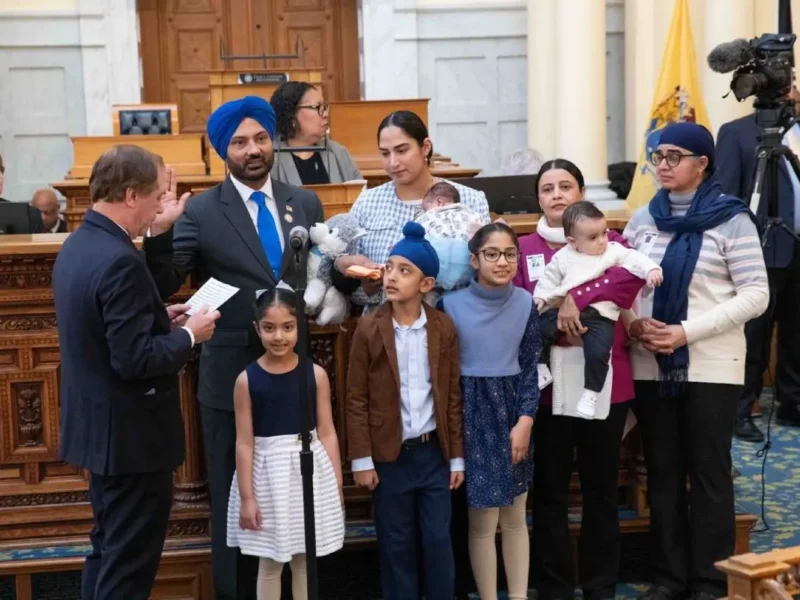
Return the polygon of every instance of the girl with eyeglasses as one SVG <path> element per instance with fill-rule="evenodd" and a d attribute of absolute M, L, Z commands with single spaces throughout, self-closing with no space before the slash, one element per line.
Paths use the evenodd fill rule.
<path fill-rule="evenodd" d="M 359 170 L 345 147 L 327 137 L 329 126 L 329 105 L 324 101 L 320 90 L 308 82 L 290 81 L 278 87 L 272 95 L 270 102 L 276 114 L 275 162 L 272 173 L 276 179 L 296 186 L 337 183 L 362 179 Z M 319 150 L 278 151 L 280 148 L 289 149 L 293 147 L 302 148 L 325 147 Z"/>
<path fill-rule="evenodd" d="M 769 301 L 767 274 L 754 216 L 739 198 L 725 194 L 714 175 L 715 163 L 714 141 L 710 132 L 700 125 L 687 122 L 670 124 L 662 131 L 658 148 L 651 156 L 661 187 L 649 204 L 635 213 L 623 233 L 630 244 L 662 266 L 664 283 L 654 290 L 644 290 L 636 311 L 639 316 L 628 325 L 629 336 L 637 342 L 631 349 L 636 396 L 635 411 L 640 424 L 647 469 L 648 500 L 651 512 L 651 554 L 653 587 L 643 596 L 649 600 L 668 600 L 687 597 L 693 600 L 708 600 L 726 595 L 726 578 L 713 564 L 734 553 L 735 533 L 734 493 L 731 472 L 731 441 L 745 373 L 745 323 L 765 312 Z"/>
<path fill-rule="evenodd" d="M 445 295 L 439 305 L 453 320 L 459 335 L 466 488 L 469 520 L 468 547 L 473 573 L 481 600 L 496 600 L 498 587 L 495 536 L 499 524 L 502 536 L 502 549 L 510 600 L 527 599 L 529 560 L 529 539 L 526 518 L 526 498 L 533 476 L 531 436 L 539 400 L 537 364 L 541 348 L 538 317 L 530 294 L 511 283 L 518 269 L 519 246 L 516 234 L 506 224 L 494 223 L 482 227 L 470 241 L 471 263 L 477 274 L 468 287 Z"/>
<path fill-rule="evenodd" d="M 532 533 L 533 577 L 540 600 L 574 600 L 576 587 L 569 534 L 569 512 L 570 482 L 576 462 L 582 493 L 581 532 L 577 552 L 583 597 L 589 600 L 614 598 L 620 557 L 618 482 L 620 447 L 631 400 L 634 395 L 630 361 L 626 345 L 628 339 L 622 321 L 615 325 L 610 361 L 613 371 L 609 414 L 603 419 L 586 419 L 552 414 L 552 386 L 543 390 L 534 439 L 533 528 Z M 513 284 L 533 294 L 548 265 L 558 251 L 567 245 L 567 237 L 564 228 L 564 212 L 584 199 L 585 191 L 583 173 L 569 160 L 555 159 L 543 164 L 538 174 L 537 193 L 542 212 L 535 232 L 520 239 L 520 265 Z M 557 310 L 557 326 L 562 335 L 556 342 L 561 345 L 581 345 L 581 336 L 588 331 L 580 319 L 582 311 L 596 302 L 610 302 L 617 306 L 631 306 L 642 284 L 641 280 L 622 267 L 611 267 L 601 276 L 566 294 Z M 609 242 L 628 245 L 619 233 L 609 229 L 607 236 Z"/>

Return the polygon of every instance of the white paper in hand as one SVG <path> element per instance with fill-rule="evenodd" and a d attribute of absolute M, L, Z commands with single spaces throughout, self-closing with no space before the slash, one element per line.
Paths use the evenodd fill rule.
<path fill-rule="evenodd" d="M 186 313 L 191 316 L 203 307 L 207 307 L 211 311 L 216 310 L 223 304 L 239 291 L 239 288 L 223 283 L 213 278 L 209 278 L 186 303 L 191 307 Z"/>

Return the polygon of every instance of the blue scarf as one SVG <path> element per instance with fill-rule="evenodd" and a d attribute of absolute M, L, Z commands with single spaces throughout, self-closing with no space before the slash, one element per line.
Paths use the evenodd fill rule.
<path fill-rule="evenodd" d="M 687 319 L 688 303 L 688 290 L 702 246 L 704 232 L 730 220 L 739 213 L 746 212 L 755 220 L 747 205 L 740 199 L 723 193 L 721 186 L 712 175 L 697 189 L 685 216 L 675 216 L 671 214 L 669 191 L 663 188 L 656 193 L 649 205 L 649 211 L 659 231 L 673 232 L 674 236 L 668 245 L 661 263 L 664 281 L 655 291 L 653 317 L 669 325 L 678 324 Z M 669 355 L 657 354 L 661 377 L 661 395 L 674 397 L 681 393 L 682 385 L 686 380 L 689 361 L 688 346 L 682 346 Z"/>

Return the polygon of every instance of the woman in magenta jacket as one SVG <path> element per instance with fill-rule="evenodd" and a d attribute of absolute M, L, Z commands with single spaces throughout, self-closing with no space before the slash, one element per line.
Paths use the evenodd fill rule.
<path fill-rule="evenodd" d="M 631 365 L 625 345 L 627 337 L 621 320 L 617 325 L 611 358 L 613 373 L 610 414 L 603 421 L 552 415 L 550 387 L 543 391 L 535 425 L 535 470 L 533 489 L 533 526 L 532 543 L 534 578 L 540 600 L 572 600 L 576 592 L 570 551 L 568 527 L 568 496 L 575 449 L 583 499 L 581 535 L 578 546 L 578 566 L 585 600 L 614 599 L 620 553 L 618 493 L 617 484 L 619 451 L 629 406 L 628 402 L 634 395 Z M 561 224 L 562 214 L 569 205 L 584 199 L 584 178 L 578 167 L 566 160 L 556 159 L 542 164 L 537 181 L 539 203 L 543 212 L 535 233 L 520 238 L 521 257 L 514 284 L 532 293 L 545 266 L 566 242 Z M 611 301 L 624 308 L 630 307 L 643 282 L 622 268 L 612 268 L 605 275 L 567 296 L 559 310 L 559 329 L 565 333 L 565 343 L 580 342 L 580 311 L 593 302 Z M 621 235 L 611 230 L 608 239 L 627 245 Z"/>

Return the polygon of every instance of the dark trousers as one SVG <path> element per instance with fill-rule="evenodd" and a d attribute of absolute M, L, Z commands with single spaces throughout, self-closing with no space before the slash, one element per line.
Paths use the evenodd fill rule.
<path fill-rule="evenodd" d="M 611 404 L 610 412 L 606 420 L 589 420 L 553 415 L 550 406 L 541 406 L 537 414 L 535 429 L 532 550 L 534 580 L 540 600 L 571 600 L 574 596 L 576 583 L 571 558 L 568 525 L 569 485 L 573 469 L 573 457 L 577 449 L 577 464 L 583 499 L 581 530 L 578 546 L 578 573 L 585 600 L 614 599 L 620 556 L 619 512 L 617 480 L 621 440 L 630 404 Z"/>
<path fill-rule="evenodd" d="M 436 437 L 425 443 L 402 449 L 397 460 L 391 463 L 375 462 L 379 483 L 373 494 L 378 548 L 380 556 L 382 591 L 384 600 L 419 600 L 419 583 L 416 552 L 416 529 L 420 530 L 423 552 L 425 595 L 428 600 L 452 599 L 454 594 L 454 562 L 450 534 L 451 510 L 451 496 L 449 487 L 450 469 L 442 454 Z"/>
<path fill-rule="evenodd" d="M 173 472 L 169 470 L 154 473 L 107 476 L 91 473 L 89 491 L 94 524 L 90 536 L 92 550 L 83 567 L 81 590 L 81 600 L 148 600 L 156 575 L 166 534 L 172 501 Z"/>
<path fill-rule="evenodd" d="M 706 592 L 722 598 L 726 593 L 726 575 L 715 568 L 714 563 L 733 555 L 735 545 L 735 519 L 731 448 L 737 401 L 741 394 L 742 385 L 687 383 L 683 394 L 677 398 L 659 398 L 659 382 L 637 382 L 635 411 L 640 424 L 647 471 L 648 500 L 651 512 L 651 560 L 655 585 L 664 586 L 676 594 Z M 690 493 L 686 490 L 689 475 Z"/>
<path fill-rule="evenodd" d="M 202 423 L 210 493 L 211 514 L 212 570 L 216 600 L 256 600 L 256 581 L 259 559 L 255 557 L 242 555 L 238 548 L 228 547 L 226 539 L 228 502 L 232 480 L 235 470 L 235 446 L 236 436 L 234 412 L 216 409 L 201 405 Z"/>
<path fill-rule="evenodd" d="M 594 308 L 588 307 L 580 313 L 581 324 L 589 330 L 582 335 L 583 351 L 585 364 L 584 375 L 584 387 L 591 391 L 599 392 L 603 389 L 609 368 L 610 355 L 614 337 L 616 322 L 604 317 Z M 549 362 L 549 350 L 561 333 L 557 328 L 557 321 L 558 311 L 553 308 L 544 312 L 540 317 L 540 330 L 544 346 L 542 362 Z"/>
<path fill-rule="evenodd" d="M 748 322 L 745 327 L 747 346 L 745 369 L 745 384 L 739 403 L 737 416 L 741 419 L 750 415 L 754 404 L 761 394 L 763 383 L 763 375 L 769 364 L 772 335 L 775 323 L 778 323 L 778 344 L 776 373 L 774 375 L 776 399 L 787 407 L 800 405 L 800 313 L 797 309 L 800 305 L 800 249 L 796 248 L 793 260 L 789 267 L 782 269 L 769 269 L 770 300 L 768 310 L 760 316 Z"/>

